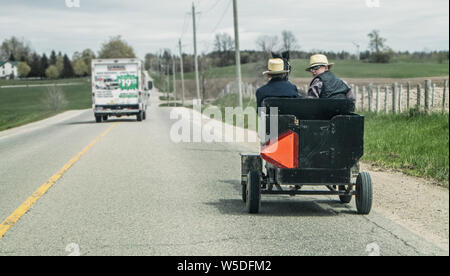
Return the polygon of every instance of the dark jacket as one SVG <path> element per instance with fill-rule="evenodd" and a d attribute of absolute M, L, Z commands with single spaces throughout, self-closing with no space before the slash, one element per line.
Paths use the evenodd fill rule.
<path fill-rule="evenodd" d="M 315 89 L 313 84 L 317 84 L 319 82 L 316 80 L 320 80 L 321 86 L 319 89 L 319 98 L 331 98 L 340 99 L 352 98 L 348 95 L 351 89 L 345 82 L 338 78 L 330 71 L 327 71 L 317 76 L 312 80 L 310 85 L 310 89 Z"/>
<path fill-rule="evenodd" d="M 274 77 L 265 85 L 261 87 L 256 91 L 257 105 L 259 107 L 261 107 L 262 102 L 265 98 L 272 97 L 279 97 L 296 98 L 300 97 L 296 86 L 289 82 L 284 79 L 278 77 Z"/>

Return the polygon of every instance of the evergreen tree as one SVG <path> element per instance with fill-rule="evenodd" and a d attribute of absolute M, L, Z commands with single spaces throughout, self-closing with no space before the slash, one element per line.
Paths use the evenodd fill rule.
<path fill-rule="evenodd" d="M 64 66 L 61 77 L 64 78 L 70 78 L 74 77 L 74 70 L 72 66 L 71 62 L 67 55 L 65 54 L 63 57 L 63 62 Z"/>
<path fill-rule="evenodd" d="M 15 57 L 14 57 L 13 53 L 11 53 L 9 59 L 9 61 L 16 61 Z"/>
<path fill-rule="evenodd" d="M 49 65 L 47 56 L 45 55 L 47 54 L 43 54 L 43 55 L 40 61 L 40 75 L 41 77 L 45 77 L 45 72 Z"/>
<path fill-rule="evenodd" d="M 53 49 L 50 56 L 49 64 L 51 65 L 55 65 L 57 61 L 57 57 L 55 52 Z"/>
<path fill-rule="evenodd" d="M 30 66 L 31 68 L 30 72 L 28 76 L 33 77 L 39 77 L 42 75 L 40 74 L 41 70 L 40 57 L 36 52 L 34 52 L 31 57 L 31 62 Z"/>

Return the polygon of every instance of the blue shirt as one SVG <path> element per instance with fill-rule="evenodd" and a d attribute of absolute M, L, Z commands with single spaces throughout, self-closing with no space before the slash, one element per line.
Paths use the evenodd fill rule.
<path fill-rule="evenodd" d="M 296 86 L 291 83 L 290 82 L 278 77 L 274 77 L 265 85 L 259 88 L 256 92 L 257 103 L 257 107 L 261 107 L 262 102 L 265 98 L 272 97 L 278 97 L 299 98 L 300 96 Z"/>

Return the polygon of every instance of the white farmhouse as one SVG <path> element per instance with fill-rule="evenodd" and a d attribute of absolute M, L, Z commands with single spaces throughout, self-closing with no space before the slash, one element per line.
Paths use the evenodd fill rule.
<path fill-rule="evenodd" d="M 18 69 L 17 71 L 18 66 L 18 62 L 10 61 L 0 61 L 0 78 L 3 78 L 10 79 L 11 75 L 15 76 L 14 77 L 15 79 L 18 75 Z"/>

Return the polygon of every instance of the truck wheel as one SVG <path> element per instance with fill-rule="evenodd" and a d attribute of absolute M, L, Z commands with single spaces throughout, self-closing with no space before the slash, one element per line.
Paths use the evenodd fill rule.
<path fill-rule="evenodd" d="M 351 202 L 352 196 L 350 195 L 339 195 L 339 198 L 341 202 L 342 203 L 346 204 Z M 346 191 L 346 190 L 345 186 L 341 186 L 343 185 L 339 186 L 339 191 Z"/>
<path fill-rule="evenodd" d="M 356 198 L 355 196 L 356 201 L 357 213 L 360 214 L 366 215 L 370 213 L 372 205 L 373 194 L 372 193 L 372 181 L 369 173 L 365 172 L 361 172 L 358 176 L 357 178 L 356 185 Z"/>
<path fill-rule="evenodd" d="M 142 121 L 142 115 L 143 117 L 142 112 L 141 110 L 136 116 L 137 116 L 137 121 Z"/>
<path fill-rule="evenodd" d="M 243 202 L 246 203 L 247 197 L 247 184 L 246 182 L 242 182 L 241 184 L 241 188 L 242 194 L 241 192 Z"/>
<path fill-rule="evenodd" d="M 261 186 L 259 173 L 255 171 L 250 171 L 248 174 L 246 188 L 247 186 L 246 193 L 246 207 L 248 212 L 253 214 L 258 213 L 260 208 L 261 190 Z"/>
<path fill-rule="evenodd" d="M 102 119 L 104 120 L 102 121 L 107 121 L 108 117 L 107 115 L 104 115 Z"/>
<path fill-rule="evenodd" d="M 98 115 L 95 115 L 95 118 L 97 123 L 101 123 L 102 121 L 102 116 Z"/>

